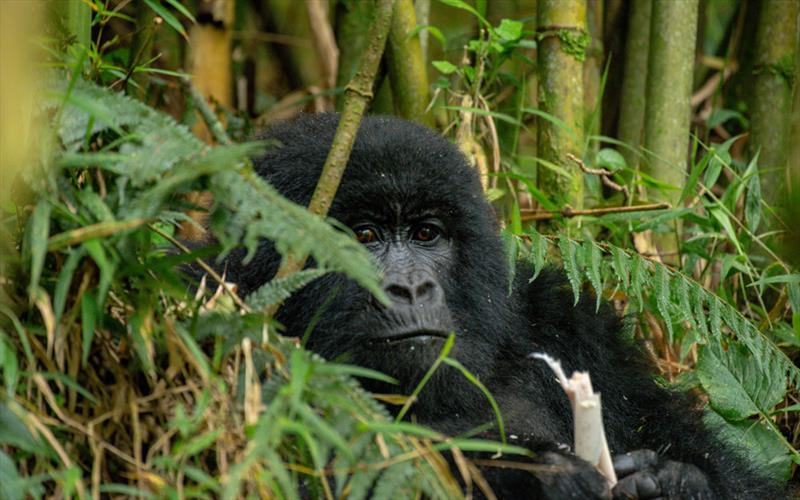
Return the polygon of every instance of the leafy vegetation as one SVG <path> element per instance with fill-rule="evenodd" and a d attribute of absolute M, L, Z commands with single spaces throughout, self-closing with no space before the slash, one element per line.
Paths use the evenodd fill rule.
<path fill-rule="evenodd" d="M 523 455 L 529 452 L 505 444 L 448 436 L 390 417 L 381 403 L 410 406 L 414 400 L 367 394 L 354 377 L 387 378 L 359 367 L 324 361 L 277 334 L 279 326 L 261 313 L 327 272 L 343 273 L 377 294 L 379 279 L 367 253 L 337 222 L 323 219 L 286 200 L 254 173 L 248 156 L 274 145 L 243 140 L 211 146 L 197 138 L 195 109 L 183 93 L 181 66 L 147 54 L 145 41 L 120 43 L 140 16 L 161 19 L 155 41 L 167 47 L 186 38 L 199 17 L 177 0 L 147 0 L 145 12 L 136 14 L 125 3 L 95 0 L 67 13 L 52 39 L 41 42 L 51 52 L 47 77 L 36 82 L 36 151 L 14 178 L 14 198 L 2 201 L 0 278 L 0 497 L 16 498 L 52 496 L 237 497 L 245 495 L 374 498 L 456 498 L 475 472 L 460 451 L 477 450 Z M 538 79 L 534 52 L 542 38 L 529 12 L 491 13 L 486 3 L 443 0 L 433 7 L 456 21 L 421 24 L 412 36 L 428 33 L 439 43 L 431 47 L 430 74 L 438 74 L 427 111 L 484 173 L 486 191 L 504 217 L 511 262 L 524 258 L 538 272 L 549 264 L 563 265 L 576 299 L 583 293 L 610 300 L 629 318 L 630 332 L 646 344 L 663 382 L 701 391 L 708 400 L 707 423 L 747 450 L 778 481 L 788 481 L 800 463 L 800 369 L 800 281 L 796 256 L 773 242 L 793 215 L 777 217 L 776 200 L 762 198 L 758 154 L 747 156 L 741 147 L 750 123 L 744 101 L 723 84 L 696 109 L 689 168 L 678 186 L 643 173 L 638 163 L 644 152 L 598 131 L 601 108 L 584 109 L 585 132 L 576 155 L 585 170 L 542 159 L 536 152 L 536 130 L 545 123 L 571 134 L 573 126 L 544 111 L 530 84 Z M 262 238 L 271 239 L 286 259 L 311 255 L 316 266 L 269 283 L 243 301 L 216 272 L 191 288 L 179 269 L 186 263 L 237 250 L 251 255 Z M 250 126 L 293 105 L 260 95 L 250 117 L 224 108 L 226 132 L 238 140 L 248 136 Z M 542 169 L 583 187 L 586 214 L 575 216 L 537 181 Z M 719 29 L 732 30 L 746 16 L 722 16 L 723 7 L 711 1 L 711 22 L 705 41 L 727 60 L 739 57 L 734 44 L 724 50 Z M 187 211 L 204 210 L 217 248 L 193 249 L 181 243 L 179 226 L 196 224 Z M 616 211 L 638 205 L 646 189 L 680 194 L 677 205 L 656 210 Z M 678 235 L 677 256 L 663 255 L 645 241 L 652 233 Z M 537 220 L 573 220 L 559 234 L 538 233 Z M 448 356 L 447 347 L 432 370 L 444 363 L 455 367 L 481 388 L 480 383 Z M 300 105 L 344 91 L 334 87 L 302 98 Z M 462 469 L 451 472 L 439 452 L 450 449 Z M 198 207 L 189 193 L 211 192 L 212 204 Z M 586 31 L 568 45 L 587 57 Z M 599 86 L 614 76 L 609 64 Z"/>

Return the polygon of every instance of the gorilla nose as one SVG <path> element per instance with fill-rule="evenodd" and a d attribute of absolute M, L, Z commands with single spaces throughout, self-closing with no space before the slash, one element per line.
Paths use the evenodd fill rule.
<path fill-rule="evenodd" d="M 441 302 L 442 294 L 441 290 L 436 281 L 429 277 L 413 277 L 393 276 L 386 280 L 384 284 L 384 290 L 391 302 L 393 306 L 433 305 L 437 305 Z"/>

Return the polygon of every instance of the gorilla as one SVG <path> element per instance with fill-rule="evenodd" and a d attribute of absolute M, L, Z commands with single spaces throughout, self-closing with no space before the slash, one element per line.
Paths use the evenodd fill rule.
<path fill-rule="evenodd" d="M 702 404 L 694 397 L 657 386 L 641 351 L 620 335 L 621 321 L 607 304 L 596 313 L 594 299 L 587 297 L 573 307 L 573 295 L 561 271 L 547 270 L 531 282 L 531 271 L 522 265 L 511 274 L 494 212 L 484 195 L 476 172 L 453 144 L 428 129 L 397 118 L 376 116 L 363 118 L 342 182 L 328 214 L 350 228 L 358 240 L 370 251 L 383 274 L 382 286 L 391 303 L 386 307 L 343 275 L 331 274 L 316 280 L 292 296 L 276 316 L 290 336 L 302 336 L 311 322 L 315 322 L 306 347 L 328 359 L 338 359 L 381 371 L 401 381 L 399 387 L 364 380 L 369 391 L 411 393 L 438 355 L 449 332 L 456 334 L 452 355 L 480 379 L 497 400 L 513 443 L 532 449 L 537 467 L 519 468 L 482 467 L 483 474 L 499 498 L 654 498 L 687 499 L 774 498 L 780 493 L 738 454 L 702 425 Z M 293 202 L 308 205 L 327 155 L 340 117 L 335 114 L 306 115 L 275 126 L 261 136 L 279 145 L 253 161 L 257 172 Z M 547 365 L 527 356 L 541 351 L 561 360 L 567 375 L 574 370 L 589 370 L 596 390 L 602 394 L 604 424 L 619 481 L 612 492 L 593 466 L 571 454 L 572 418 L 569 402 Z M 457 435 L 495 420 L 486 397 L 455 368 L 443 365 L 437 370 L 412 407 L 414 420 L 449 435 Z M 271 243 L 263 241 L 249 263 L 236 251 L 222 263 L 229 278 L 245 296 L 271 279 L 281 260 Z M 498 438 L 496 430 L 482 436 Z"/>

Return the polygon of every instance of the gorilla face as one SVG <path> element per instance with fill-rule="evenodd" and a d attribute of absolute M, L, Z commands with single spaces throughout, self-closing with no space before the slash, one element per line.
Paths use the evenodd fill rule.
<path fill-rule="evenodd" d="M 302 336 L 309 330 L 307 347 L 329 359 L 338 359 L 376 369 L 399 379 L 404 388 L 415 385 L 437 356 L 448 333 L 456 333 L 455 355 L 468 365 L 472 359 L 491 360 L 498 334 L 489 326 L 502 324 L 506 306 L 507 274 L 502 244 L 492 209 L 485 199 L 476 173 L 455 146 L 426 129 L 394 118 L 366 117 L 362 123 L 343 178 L 329 215 L 349 227 L 374 257 L 383 276 L 383 288 L 391 302 L 387 307 L 376 302 L 370 295 L 342 276 L 330 275 L 318 280 L 294 295 L 281 309 L 277 319 L 285 326 L 287 335 Z M 281 144 L 256 161 L 257 171 L 291 200 L 304 205 L 309 202 L 329 149 L 338 120 L 336 115 L 305 116 L 272 129 L 266 135 Z M 230 261 L 229 274 L 245 295 L 270 279 L 280 259 L 270 244 L 265 242 L 253 261 L 245 266 Z"/>
<path fill-rule="evenodd" d="M 387 307 L 377 306 L 374 311 L 366 308 L 357 322 L 363 324 L 371 333 L 369 343 L 402 343 L 427 345 L 437 338 L 444 338 L 453 327 L 442 284 L 442 275 L 451 272 L 452 244 L 442 220 L 432 215 L 410 218 L 403 213 L 402 207 L 396 205 L 387 207 L 392 214 L 377 215 L 356 225 L 353 229 L 359 241 L 371 251 L 383 273 L 383 288 L 390 302 Z"/>

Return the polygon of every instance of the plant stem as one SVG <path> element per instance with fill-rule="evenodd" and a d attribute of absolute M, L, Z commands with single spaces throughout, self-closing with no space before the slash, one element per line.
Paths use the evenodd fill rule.
<path fill-rule="evenodd" d="M 379 0 L 376 6 L 372 23 L 367 34 L 368 44 L 361 58 L 358 71 L 345 89 L 343 108 L 338 126 L 328 155 L 318 182 L 308 207 L 309 212 L 324 217 L 330 208 L 344 172 L 363 115 L 372 96 L 372 87 L 380 60 L 383 54 L 391 22 L 394 0 Z M 304 256 L 298 259 L 286 257 L 282 262 L 275 279 L 283 278 L 302 269 L 308 257 Z M 279 306 L 270 306 L 263 311 L 269 315 L 274 315 Z"/>

